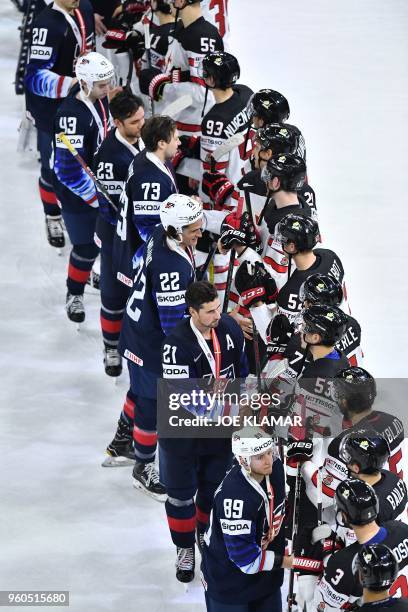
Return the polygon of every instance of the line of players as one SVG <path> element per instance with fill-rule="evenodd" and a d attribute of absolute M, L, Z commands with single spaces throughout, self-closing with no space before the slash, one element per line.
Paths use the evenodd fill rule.
<path fill-rule="evenodd" d="M 307 182 L 304 140 L 298 128 L 287 123 L 290 108 L 284 96 L 270 89 L 254 94 L 248 87 L 236 84 L 240 74 L 237 58 L 223 51 L 222 36 L 202 16 L 199 0 L 152 1 L 151 8 L 158 23 L 156 34 L 168 40 L 169 27 L 159 21 L 171 13 L 171 4 L 179 11 L 180 25 L 167 47 L 156 41 L 155 53 L 144 52 L 139 81 L 141 92 L 156 101 L 156 111 L 186 92 L 192 95 L 193 103 L 177 115 L 177 122 L 157 114 L 144 122 L 143 100 L 124 89 L 108 103 L 107 94 L 115 68 L 103 55 L 85 52 L 93 46 L 92 15 L 83 2 L 58 0 L 39 15 L 32 34 L 30 58 L 26 73 L 27 106 L 36 120 L 42 164 L 40 189 L 47 218 L 48 239 L 53 246 L 63 246 L 58 200 L 72 247 L 67 278 L 67 314 L 72 321 L 84 321 L 83 291 L 96 256 L 101 251 L 101 323 L 105 349 L 106 374 L 117 376 L 122 370 L 121 355 L 128 359 L 131 385 L 104 465 L 122 465 L 137 460 L 133 473 L 135 485 L 160 499 L 167 495 L 154 464 L 156 448 L 156 385 L 165 368 L 171 379 L 180 364 L 171 361 L 172 351 L 161 347 L 164 339 L 184 316 L 186 305 L 184 292 L 207 262 L 219 235 L 218 249 L 207 269 L 222 301 L 225 289 L 230 249 L 236 250 L 235 276 L 229 297 L 229 311 L 245 336 L 251 371 L 255 374 L 261 357 L 266 375 L 274 378 L 279 388 L 295 381 L 306 411 L 305 428 L 290 432 L 294 440 L 288 448 L 288 480 L 291 485 L 291 470 L 301 461 L 305 492 L 302 516 L 315 518 L 319 477 L 315 473 L 323 471 L 322 502 L 331 508 L 337 484 L 348 474 L 334 435 L 344 427 L 330 392 L 334 377 L 350 387 L 343 401 L 350 402 L 350 389 L 359 388 L 357 406 L 347 404 L 346 417 L 359 428 L 370 423 L 371 404 L 360 408 L 373 379 L 357 364 L 361 364 L 360 325 L 338 307 L 346 303 L 343 265 L 337 255 L 328 249 L 316 248 L 320 240 L 314 192 Z M 300 570 L 299 597 L 311 607 L 316 562 L 322 572 L 321 552 L 310 551 L 316 523 L 312 518 L 300 550 L 295 551 Z M 374 433 L 360 432 L 369 446 L 382 432 L 388 439 L 394 473 L 401 458 L 402 423 L 379 412 Z M 62 130 L 106 187 L 119 213 L 115 212 L 57 137 Z M 332 439 L 323 463 L 321 449 L 305 456 L 305 440 L 316 433 Z M 377 472 L 375 476 L 385 487 L 380 499 L 396 499 L 405 504 L 402 488 Z M 211 155 L 238 132 L 244 140 L 217 160 Z M 166 504 L 168 517 L 178 513 L 180 498 Z M 254 330 L 260 335 L 258 350 L 253 351 Z M 319 587 L 323 603 L 327 608 L 327 588 Z M 195 566 L 186 569 L 184 556 L 184 578 L 191 575 Z M 198 187 L 201 201 L 192 198 Z M 245 213 L 236 214 L 244 201 Z M 53 168 L 49 165 L 53 141 Z M 328 583 L 325 574 L 319 584 Z"/>

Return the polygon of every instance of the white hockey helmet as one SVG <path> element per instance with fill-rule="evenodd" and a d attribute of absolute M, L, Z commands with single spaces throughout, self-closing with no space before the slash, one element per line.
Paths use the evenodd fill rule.
<path fill-rule="evenodd" d="M 95 52 L 90 52 L 83 55 L 78 58 L 75 68 L 75 73 L 82 90 L 81 81 L 86 83 L 88 90 L 88 96 L 95 82 L 107 80 L 113 78 L 115 73 L 113 64 L 104 56 L 102 54 Z"/>
<path fill-rule="evenodd" d="M 176 231 L 177 235 L 181 234 L 183 227 L 187 226 L 203 218 L 203 212 L 201 202 L 186 195 L 182 194 L 172 194 L 165 201 L 161 203 L 160 210 L 160 220 L 166 232 L 169 227 L 174 227 Z"/>
<path fill-rule="evenodd" d="M 248 426 L 234 433 L 232 437 L 232 452 L 239 462 L 250 472 L 250 461 L 251 457 L 262 454 L 270 450 L 275 451 L 275 441 L 268 434 L 258 427 L 252 427 Z"/>

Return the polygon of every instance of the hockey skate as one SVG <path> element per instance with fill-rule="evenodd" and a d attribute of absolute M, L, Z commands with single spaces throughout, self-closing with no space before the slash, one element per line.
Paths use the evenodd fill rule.
<path fill-rule="evenodd" d="M 68 292 L 66 298 L 66 306 L 65 306 L 68 318 L 72 321 L 78 323 L 82 323 L 85 319 L 85 312 L 83 302 L 83 295 L 73 295 Z"/>
<path fill-rule="evenodd" d="M 165 488 L 160 482 L 158 473 L 155 465 L 153 462 L 145 464 L 144 463 L 136 462 L 133 471 L 133 486 L 138 489 L 141 490 L 158 501 L 163 502 L 165 501 L 167 496 Z"/>
<path fill-rule="evenodd" d="M 202 556 L 202 553 L 204 545 L 204 532 L 198 530 L 198 528 L 196 528 L 196 533 L 195 531 L 196 539 L 196 543 L 200 553 Z"/>
<path fill-rule="evenodd" d="M 88 285 L 95 290 L 98 291 L 100 290 L 100 274 L 99 274 L 92 269 L 89 277 L 86 284 Z"/>
<path fill-rule="evenodd" d="M 177 580 L 183 583 L 187 583 L 191 582 L 194 578 L 195 562 L 195 551 L 194 547 L 190 548 L 181 548 L 177 547 L 176 575 Z"/>
<path fill-rule="evenodd" d="M 46 215 L 45 220 L 47 239 L 50 245 L 56 248 L 60 249 L 65 246 L 65 237 L 63 231 L 62 220 L 62 216 L 54 216 Z"/>
<path fill-rule="evenodd" d="M 108 376 L 113 377 L 117 377 L 121 375 L 122 371 L 122 358 L 118 351 L 116 347 L 104 347 L 104 362 L 105 372 Z"/>
<path fill-rule="evenodd" d="M 135 458 L 133 447 L 132 433 L 125 424 L 119 419 L 117 431 L 114 438 L 108 446 L 106 450 L 107 456 L 103 462 L 101 467 L 120 467 L 134 464 Z"/>

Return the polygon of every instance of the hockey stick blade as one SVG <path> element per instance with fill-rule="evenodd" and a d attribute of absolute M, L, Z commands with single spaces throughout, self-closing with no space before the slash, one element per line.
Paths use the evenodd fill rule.
<path fill-rule="evenodd" d="M 161 115 L 166 115 L 172 117 L 176 115 L 188 107 L 192 105 L 192 96 L 188 94 L 182 96 L 166 106 L 162 111 Z"/>
<path fill-rule="evenodd" d="M 219 146 L 213 151 L 212 156 L 215 160 L 215 161 L 219 161 L 222 157 L 228 153 L 233 149 L 241 145 L 244 141 L 244 134 L 240 133 L 237 133 L 230 138 L 224 143 Z"/>

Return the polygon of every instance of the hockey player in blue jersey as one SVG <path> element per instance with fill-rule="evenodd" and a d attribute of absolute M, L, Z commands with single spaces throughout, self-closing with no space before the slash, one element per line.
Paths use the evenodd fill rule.
<path fill-rule="evenodd" d="M 189 582 L 194 579 L 195 556 L 194 542 L 196 529 L 199 546 L 208 521 L 214 493 L 231 464 L 231 451 L 229 439 L 160 438 L 160 477 L 167 491 L 166 512 L 172 540 L 177 549 L 176 578 L 182 582 Z M 221 306 L 216 288 L 209 283 L 200 281 L 190 285 L 185 294 L 185 301 L 191 317 L 182 320 L 164 340 L 162 351 L 163 377 L 171 380 L 183 378 L 217 380 L 221 378 L 235 379 L 247 377 L 248 369 L 244 349 L 244 336 L 239 326 L 229 315 L 221 314 Z"/>
<path fill-rule="evenodd" d="M 160 205 L 172 194 L 177 193 L 177 187 L 174 173 L 170 160 L 175 154 L 180 143 L 177 130 L 176 123 L 168 116 L 155 116 L 148 119 L 144 125 L 141 132 L 145 150 L 135 158 L 129 170 L 125 190 L 122 195 L 116 234 L 114 238 L 114 266 L 117 271 L 117 279 L 129 286 L 132 286 L 133 270 L 142 254 L 144 244 L 150 237 L 154 229 L 160 222 Z"/>
<path fill-rule="evenodd" d="M 174 194 L 161 204 L 160 213 L 161 225 L 157 226 L 144 248 L 144 253 L 136 272 L 132 292 L 126 306 L 119 343 L 119 351 L 128 361 L 130 386 L 114 439 L 107 449 L 108 456 L 102 464 L 106 467 L 124 465 L 137 458 L 133 474 L 135 487 L 141 489 L 159 501 L 164 501 L 165 491 L 159 480 L 154 461 L 157 443 L 156 414 L 157 380 L 162 376 L 161 347 L 163 339 L 185 315 L 186 308 L 184 293 L 195 277 L 194 249 L 201 234 L 203 219 L 202 205 L 199 201 L 180 194 Z"/>
<path fill-rule="evenodd" d="M 107 189 L 113 201 L 119 209 L 119 199 L 125 184 L 129 167 L 135 157 L 144 147 L 140 132 L 144 123 L 144 110 L 142 100 L 125 90 L 115 95 L 109 105 L 116 129 L 112 130 L 102 144 L 94 160 L 93 165 L 96 176 Z M 117 218 L 116 213 L 103 196 L 98 192 L 99 212 L 96 224 L 95 241 L 100 250 L 101 268 L 100 282 L 101 300 L 100 320 L 104 345 L 104 358 L 105 372 L 110 376 L 119 376 L 122 370 L 122 361 L 117 349 L 123 314 L 130 289 L 117 280 L 112 261 L 113 240 Z"/>
<path fill-rule="evenodd" d="M 202 579 L 206 594 L 207 612 L 278 612 L 282 610 L 280 589 L 283 582 L 283 568 L 291 568 L 292 557 L 285 555 L 285 540 L 282 526 L 285 502 L 285 477 L 283 465 L 279 457 L 273 440 L 261 429 L 247 427 L 234 433 L 232 441 L 232 450 L 237 462 L 228 473 L 216 492 L 208 529 L 204 537 L 202 564 Z"/>
<path fill-rule="evenodd" d="M 45 215 L 47 238 L 51 246 L 62 248 L 65 243 L 61 215 L 53 185 L 52 169 L 50 161 L 52 155 L 53 119 L 61 103 L 76 83 L 74 72 L 75 62 L 79 55 L 94 48 L 94 17 L 91 3 L 87 0 L 53 0 L 36 18 L 33 24 L 28 63 L 24 80 L 26 99 L 26 107 L 37 128 L 37 144 L 41 162 L 39 189 Z"/>
<path fill-rule="evenodd" d="M 61 204 L 63 217 L 72 246 L 68 268 L 66 309 L 69 320 L 80 323 L 85 319 L 83 300 L 84 288 L 99 250 L 94 241 L 94 236 L 98 204 L 98 199 L 94 183 L 58 137 L 59 133 L 64 132 L 86 163 L 90 166 L 94 156 L 112 126 L 107 97 L 111 80 L 114 75 L 112 63 L 99 53 L 92 52 L 78 59 L 75 70 L 80 89 L 75 88 L 70 96 L 60 106 L 54 121 L 54 182 L 56 194 Z"/>

